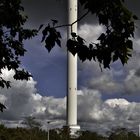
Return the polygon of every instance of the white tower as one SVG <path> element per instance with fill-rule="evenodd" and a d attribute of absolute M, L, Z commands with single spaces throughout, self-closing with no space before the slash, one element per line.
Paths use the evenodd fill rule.
<path fill-rule="evenodd" d="M 69 51 L 68 54 L 68 64 L 67 68 L 68 72 L 67 89 L 67 126 L 71 129 L 80 129 L 80 126 L 77 125 L 77 55 L 73 56 Z M 68 24 L 70 24 L 76 21 L 77 19 L 77 0 L 68 0 Z M 72 27 L 72 32 L 78 33 L 77 32 L 77 23 L 75 23 Z M 71 27 L 69 27 L 68 30 L 68 38 L 71 38 Z"/>
<path fill-rule="evenodd" d="M 140 123 L 139 126 L 139 130 L 138 135 L 140 138 Z"/>

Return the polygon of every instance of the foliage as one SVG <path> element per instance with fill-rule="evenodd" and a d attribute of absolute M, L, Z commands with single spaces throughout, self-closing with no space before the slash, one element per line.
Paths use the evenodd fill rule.
<path fill-rule="evenodd" d="M 103 136 L 96 133 L 97 132 L 83 131 L 79 137 L 78 136 L 78 140 L 87 140 L 85 139 L 90 140 L 107 140 L 107 138 L 103 137 Z"/>
<path fill-rule="evenodd" d="M 97 39 L 98 43 L 91 42 L 89 45 L 85 43 L 85 40 L 81 37 L 75 34 L 76 33 L 70 33 L 72 34 L 72 38 L 67 41 L 67 47 L 68 49 L 73 55 L 78 54 L 79 57 L 81 61 L 90 60 L 98 61 L 101 65 L 102 64 L 104 68 L 110 68 L 110 64 L 115 61 L 120 60 L 123 65 L 125 64 L 132 55 L 133 46 L 132 39 L 134 37 L 135 25 L 135 21 L 139 18 L 131 12 L 125 7 L 124 0 L 79 0 L 84 9 L 88 10 L 84 16 L 81 16 L 83 17 L 89 12 L 95 15 L 96 15 L 100 25 L 102 25 L 105 27 L 106 31 L 102 33 L 101 34 Z M 61 27 L 67 26 L 71 26 L 71 29 L 73 24 L 79 21 L 79 18 L 78 20 L 71 24 L 58 26 L 54 26 L 54 24 L 50 28 L 50 25 L 45 28 L 42 33 L 43 33 L 43 41 L 45 41 L 46 45 L 44 46 L 48 49 L 49 53 L 50 51 L 55 45 L 55 41 L 60 37 L 60 33 L 57 34 L 56 28 Z M 60 40 L 58 44 L 60 47 Z M 53 33 L 53 37 L 49 37 L 52 35 Z M 44 40 L 45 36 L 47 38 Z M 46 29 L 47 27 L 47 31 L 46 33 Z"/>
<path fill-rule="evenodd" d="M 43 36 L 42 37 L 42 41 L 41 42 L 45 41 L 45 46 L 50 53 L 51 50 L 55 45 L 56 44 L 61 47 L 61 43 L 60 38 L 61 40 L 61 36 L 60 32 L 56 31 L 56 28 L 55 30 L 54 25 L 57 23 L 54 19 L 52 23 L 53 27 L 49 26 L 51 25 L 49 23 L 48 26 L 46 26 L 44 30 L 42 32 Z"/>
<path fill-rule="evenodd" d="M 28 80 L 31 76 L 28 72 L 23 69 L 21 69 L 19 68 L 20 64 L 21 63 L 19 58 L 20 56 L 24 56 L 24 54 L 26 51 L 23 44 L 24 40 L 29 39 L 33 37 L 37 34 L 37 30 L 32 29 L 25 29 L 23 26 L 27 19 L 27 18 L 23 13 L 24 9 L 21 5 L 21 1 L 19 0 L 0 0 L 0 74 L 3 74 L 2 73 L 2 69 L 6 68 L 9 70 L 14 70 L 15 72 L 14 78 L 17 80 Z M 9 88 L 10 86 L 10 81 L 8 81 L 4 80 L 2 76 L 0 75 L 0 87 L 2 88 L 6 87 Z M 2 105 L 4 104 L 0 104 L 1 112 L 6 107 Z"/>
<path fill-rule="evenodd" d="M 6 110 L 6 108 L 1 102 L 0 105 L 0 110 L 2 113 L 5 108 Z"/>
<path fill-rule="evenodd" d="M 135 134 L 131 131 L 126 130 L 128 129 L 123 128 L 119 128 L 119 129 L 114 130 L 116 131 L 111 132 L 111 133 L 108 139 L 111 140 L 139 140 L 140 138 Z"/>
<path fill-rule="evenodd" d="M 106 31 L 101 34 L 98 38 L 98 43 L 91 43 L 87 45 L 82 37 L 79 36 L 72 32 L 72 38 L 67 41 L 67 47 L 70 52 L 74 55 L 77 53 L 79 57 L 82 61 L 88 60 L 92 60 L 97 61 L 105 67 L 103 68 L 110 68 L 111 62 L 115 62 L 119 59 L 123 65 L 127 62 L 131 55 L 133 48 L 132 38 L 134 37 L 135 25 L 135 20 L 138 20 L 137 16 L 132 14 L 124 5 L 124 0 L 79 0 L 81 4 L 87 11 L 83 16 L 78 19 L 73 23 L 69 25 L 62 25 L 58 26 L 58 20 L 52 20 L 52 24 L 48 24 L 45 28 L 42 24 L 39 29 L 25 29 L 24 25 L 27 20 L 27 16 L 24 15 L 24 9 L 21 5 L 21 0 L 1 0 L 0 3 L 0 87 L 3 88 L 5 87 L 10 88 L 10 81 L 6 81 L 2 76 L 2 69 L 6 68 L 9 70 L 14 70 L 16 75 L 12 76 L 17 80 L 28 80 L 31 75 L 25 70 L 20 68 L 21 62 L 19 58 L 24 55 L 26 51 L 24 47 L 24 41 L 33 37 L 44 27 L 42 33 L 42 42 L 44 42 L 47 49 L 50 53 L 51 50 L 56 44 L 61 47 L 61 34 L 57 30 L 57 28 L 67 26 L 72 26 L 86 16 L 89 12 L 97 16 L 99 23 L 105 27 Z M 6 107 L 2 104 L 0 104 L 0 112 Z"/>
<path fill-rule="evenodd" d="M 49 135 L 50 133 L 50 140 L 84 140 L 139 140 L 139 137 L 134 133 L 125 129 L 121 129 L 114 131 L 108 136 L 102 136 L 100 133 L 100 135 L 95 132 L 85 131 L 80 131 L 80 135 L 79 136 L 74 138 L 68 137 L 67 133 L 63 132 L 66 130 L 64 129 L 51 129 Z M 35 128 L 30 129 L 24 128 L 8 128 L 3 126 L 5 125 L 0 125 L 0 140 L 47 140 L 47 132 L 43 130 Z"/>
<path fill-rule="evenodd" d="M 41 126 L 41 122 L 40 124 L 37 120 L 36 122 L 36 118 L 31 116 L 27 117 L 25 117 L 25 120 L 21 123 L 23 124 L 27 126 L 27 127 L 31 129 L 34 128 L 40 128 Z"/>
<path fill-rule="evenodd" d="M 0 140 L 26 140 L 24 139 L 29 140 L 46 140 L 47 138 L 47 132 L 44 131 L 36 128 L 29 129 L 25 128 L 11 128 L 1 127 L 0 125 Z"/>
<path fill-rule="evenodd" d="M 30 74 L 23 70 L 19 69 L 20 60 L 19 59 L 20 56 L 24 56 L 25 51 L 26 51 L 23 46 L 23 41 L 32 37 L 36 35 L 37 31 L 37 30 L 24 29 L 23 26 L 27 19 L 27 17 L 23 15 L 24 8 L 20 5 L 20 0 L 1 0 L 0 3 L 0 46 L 0 74 L 2 73 L 1 70 L 5 68 L 6 68 L 9 70 L 13 69 L 15 72 L 14 78 L 18 80 L 19 79 L 26 79 L 31 76 Z M 4 88 L 6 85 L 7 89 L 10 85 L 9 82 L 5 82 L 5 81 L 1 76 L 0 78 L 0 86 Z"/>

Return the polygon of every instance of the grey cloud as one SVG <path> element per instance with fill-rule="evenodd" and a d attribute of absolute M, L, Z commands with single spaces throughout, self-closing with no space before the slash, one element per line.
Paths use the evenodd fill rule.
<path fill-rule="evenodd" d="M 139 85 L 140 81 L 140 77 L 136 76 L 135 74 L 136 70 L 130 70 L 129 73 L 124 81 L 124 86 L 126 87 L 124 87 L 126 91 L 126 93 L 131 94 L 135 93 L 139 93 L 140 91 L 140 86 Z"/>
<path fill-rule="evenodd" d="M 80 83 L 79 87 L 82 88 L 84 87 L 89 88 L 95 89 L 100 91 L 101 93 L 112 94 L 137 94 L 140 92 L 139 83 L 140 78 L 139 77 L 139 73 L 140 63 L 139 61 L 140 57 L 139 52 L 140 54 L 140 48 L 139 50 L 140 43 L 139 38 L 137 38 L 133 40 L 134 42 L 134 48 L 133 55 L 125 66 L 119 66 L 122 64 L 118 62 L 112 65 L 111 70 L 103 70 L 103 72 L 101 72 L 99 66 L 97 62 L 89 62 L 87 61 L 83 63 L 79 62 L 79 83 Z M 99 33 L 103 31 L 103 29 L 101 26 L 91 25 L 85 24 L 80 27 L 79 30 L 80 35 L 86 37 L 87 41 L 96 40 L 97 37 Z M 133 70 L 133 74 L 132 76 L 132 72 Z M 128 77 L 130 78 L 128 81 Z"/>
<path fill-rule="evenodd" d="M 41 117 L 42 119 L 47 117 L 47 119 L 55 119 L 60 118 L 64 119 L 66 115 L 65 116 L 66 100 L 65 98 L 60 98 L 48 97 L 44 96 L 44 97 L 37 93 L 36 86 L 35 88 L 36 83 L 31 77 L 29 81 L 17 81 L 12 78 L 12 77 L 14 73 L 13 71 L 9 71 L 6 69 L 4 70 L 3 71 L 3 78 L 7 80 L 10 80 L 12 84 L 10 89 L 2 89 L 1 92 L 0 97 L 1 97 L 0 101 L 4 103 L 6 105 L 7 109 L 4 113 L 2 113 L 0 117 L 1 119 L 14 120 L 19 120 L 27 116 L 35 116 L 40 118 Z"/>
<path fill-rule="evenodd" d="M 60 119 L 64 120 L 66 117 L 66 99 L 65 97 L 63 98 L 46 97 L 43 99 L 43 101 L 46 107 L 45 112 L 45 116 L 49 119 L 57 119 L 55 120 L 59 119 L 62 120 Z"/>
<path fill-rule="evenodd" d="M 80 26 L 78 30 L 78 34 L 83 37 L 86 41 L 88 43 L 93 42 L 97 42 L 97 39 L 102 32 L 104 32 L 104 30 L 103 26 L 102 26 L 95 24 L 84 24 Z"/>
<path fill-rule="evenodd" d="M 93 77 L 89 82 L 89 84 L 88 82 L 89 88 L 96 89 L 97 89 L 103 92 L 103 93 L 105 92 L 111 94 L 113 94 L 117 92 L 121 92 L 122 88 L 121 84 L 114 80 L 113 79 L 110 75 L 104 74 L 102 74 L 102 75 L 96 78 Z"/>
<path fill-rule="evenodd" d="M 86 121 L 94 122 L 96 120 L 100 119 L 101 115 L 100 117 L 100 114 L 97 114 L 100 109 L 102 103 L 101 99 L 100 101 L 101 96 L 99 92 L 100 91 L 85 90 L 80 92 L 79 90 L 80 94 L 78 96 L 78 116 L 79 120 L 87 122 Z"/>
<path fill-rule="evenodd" d="M 128 100 L 122 99 L 109 99 L 103 102 L 101 98 L 101 94 L 99 92 L 92 90 L 85 90 L 81 95 L 84 102 L 78 106 L 82 109 L 84 113 L 84 117 L 82 117 L 82 121 L 86 123 L 83 127 L 87 127 L 88 126 L 91 129 L 99 132 L 103 130 L 111 130 L 112 128 L 123 127 L 130 129 L 138 129 L 139 115 L 140 112 L 139 103 L 131 102 L 126 101 Z M 82 111 L 80 109 L 78 111 L 82 114 L 78 113 L 82 116 L 83 115 Z M 89 125 L 87 119 L 88 121 L 89 119 L 91 124 Z M 87 126 L 85 126 L 86 124 Z M 79 100 L 79 97 L 78 98 Z M 87 120 L 87 123 L 86 122 Z"/>
<path fill-rule="evenodd" d="M 5 119 L 7 119 L 5 118 L 14 120 L 19 119 L 25 116 L 28 116 L 34 114 L 35 110 L 40 107 L 39 98 L 36 100 L 34 99 L 36 95 L 37 96 L 39 95 L 36 93 L 36 89 L 35 87 L 36 83 L 32 78 L 28 81 L 17 81 L 12 78 L 14 72 L 12 71 L 8 72 L 8 70 L 3 70 L 3 77 L 6 79 L 11 81 L 12 83 L 11 88 L 9 89 L 2 89 L 1 91 L 1 95 L 5 96 L 6 100 L 5 98 L 4 104 L 7 106 L 7 110 L 3 113 L 1 114 L 1 118 Z"/>
<path fill-rule="evenodd" d="M 139 77 L 140 77 L 140 68 L 136 70 L 135 75 Z"/>

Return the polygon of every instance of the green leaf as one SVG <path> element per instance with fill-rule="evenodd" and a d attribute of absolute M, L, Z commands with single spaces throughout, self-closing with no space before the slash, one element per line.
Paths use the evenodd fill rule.
<path fill-rule="evenodd" d="M 133 48 L 133 44 L 132 40 L 127 40 L 126 45 L 126 47 L 132 50 Z"/>

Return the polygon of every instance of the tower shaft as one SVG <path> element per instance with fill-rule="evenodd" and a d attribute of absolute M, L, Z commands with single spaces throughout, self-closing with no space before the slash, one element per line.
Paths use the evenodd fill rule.
<path fill-rule="evenodd" d="M 68 59 L 68 64 L 67 71 L 68 69 L 67 91 L 67 126 L 71 127 L 70 128 L 74 127 L 78 127 L 77 124 L 77 55 L 73 56 L 69 51 L 67 55 Z M 68 24 L 70 24 L 76 21 L 77 19 L 77 0 L 68 0 Z M 73 28 L 69 27 L 68 28 L 68 39 L 71 38 L 71 31 L 77 33 L 77 23 L 76 23 L 71 27 Z"/>

